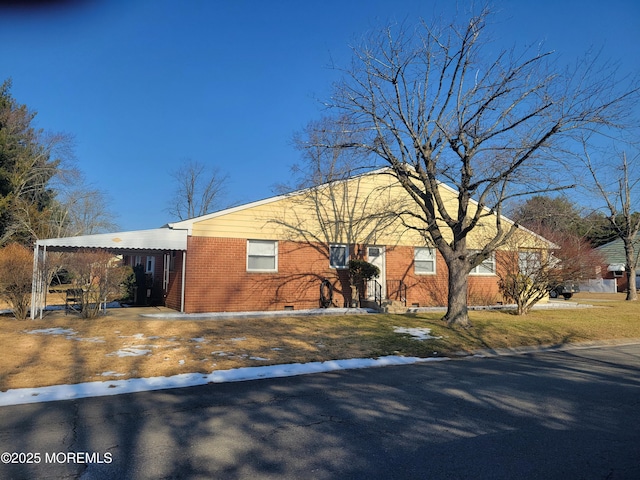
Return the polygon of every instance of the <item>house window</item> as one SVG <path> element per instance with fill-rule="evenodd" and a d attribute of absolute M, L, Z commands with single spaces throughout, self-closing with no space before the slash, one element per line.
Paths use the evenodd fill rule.
<path fill-rule="evenodd" d="M 330 267 L 340 269 L 347 268 L 349 259 L 348 246 L 346 245 L 330 245 L 330 249 L 329 253 L 330 259 Z"/>
<path fill-rule="evenodd" d="M 155 257 L 153 256 L 147 256 L 146 259 L 145 273 L 148 273 L 153 274 L 155 270 Z"/>
<path fill-rule="evenodd" d="M 490 253 L 492 254 L 479 265 L 475 267 L 470 271 L 470 275 L 491 275 L 495 274 L 495 253 Z"/>
<path fill-rule="evenodd" d="M 277 241 L 257 240 L 247 240 L 247 271 L 252 271 L 273 272 L 277 271 Z"/>
<path fill-rule="evenodd" d="M 530 276 L 540 271 L 541 265 L 541 257 L 540 252 L 522 251 L 518 253 L 518 268 L 520 273 L 526 276 Z"/>
<path fill-rule="evenodd" d="M 436 270 L 436 260 L 435 251 L 433 248 L 423 247 L 416 247 L 414 250 L 414 266 L 416 274 L 435 274 Z"/>

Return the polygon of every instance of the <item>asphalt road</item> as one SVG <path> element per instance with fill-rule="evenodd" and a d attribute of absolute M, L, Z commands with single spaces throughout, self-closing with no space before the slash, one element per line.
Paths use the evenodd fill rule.
<path fill-rule="evenodd" d="M 0 451 L 16 453 L 10 460 L 26 463 L 0 463 L 0 479 L 160 479 L 165 478 L 220 479 L 640 479 L 640 344 L 488 358 L 469 358 L 443 362 L 204 386 L 173 390 L 0 408 Z"/>

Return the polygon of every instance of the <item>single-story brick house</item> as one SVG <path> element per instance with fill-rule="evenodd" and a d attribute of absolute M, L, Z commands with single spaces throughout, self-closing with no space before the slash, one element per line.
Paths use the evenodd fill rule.
<path fill-rule="evenodd" d="M 600 246 L 595 249 L 602 254 L 607 266 L 607 270 L 603 273 L 602 278 L 607 279 L 615 279 L 617 292 L 626 292 L 628 287 L 628 272 L 626 268 L 626 256 L 622 239 L 616 239 L 616 240 Z M 635 262 L 637 265 L 640 254 L 640 235 L 637 235 L 634 242 L 635 254 Z M 640 288 L 640 272 L 636 272 L 636 285 Z"/>
<path fill-rule="evenodd" d="M 399 300 L 409 306 L 445 305 L 447 297 L 447 267 L 441 255 L 413 226 L 409 217 L 402 219 L 397 214 L 415 207 L 404 190 L 386 168 L 339 181 L 226 209 L 199 217 L 167 224 L 158 229 L 42 240 L 36 244 L 36 270 L 48 251 L 72 251 L 79 248 L 102 248 L 123 256 L 123 261 L 130 265 L 141 264 L 152 278 L 162 303 L 168 307 L 188 313 L 276 310 L 317 308 L 322 305 L 349 306 L 354 300 L 348 272 L 349 258 L 362 258 L 379 267 L 380 275 L 375 284 L 367 289 L 367 295 Z M 506 252 L 500 250 L 469 274 L 469 304 L 493 304 L 501 300 L 496 272 Z M 518 231 L 518 249 L 546 249 L 552 244 L 524 228 Z M 471 249 L 494 231 L 496 222 L 488 221 L 468 236 Z M 43 287 L 34 277 L 33 311 L 38 309 Z M 455 206 L 457 192 L 445 186 L 449 202 Z"/>

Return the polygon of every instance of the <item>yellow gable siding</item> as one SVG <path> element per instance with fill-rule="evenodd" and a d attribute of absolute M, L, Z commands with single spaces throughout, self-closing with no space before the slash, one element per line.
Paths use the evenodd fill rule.
<path fill-rule="evenodd" d="M 359 220 L 368 214 L 379 214 L 390 211 L 397 212 L 409 208 L 415 211 L 416 207 L 405 191 L 391 175 L 371 174 L 357 177 L 315 190 L 310 190 L 287 196 L 279 197 L 222 212 L 199 221 L 194 221 L 191 235 L 209 237 L 333 242 L 365 243 L 384 245 L 404 245 L 409 246 L 424 245 L 425 241 L 420 234 L 403 226 L 400 220 L 372 219 L 365 221 Z M 469 247 L 473 248 L 495 232 L 495 219 L 489 216 L 484 222 L 486 226 L 472 232 L 469 237 Z M 446 197 L 447 207 L 455 210 L 457 202 L 455 192 L 445 187 L 441 190 Z M 336 228 L 336 217 L 345 219 L 343 228 Z M 523 241 L 533 241 L 533 236 L 523 233 Z M 511 225 L 505 223 L 506 229 Z"/>

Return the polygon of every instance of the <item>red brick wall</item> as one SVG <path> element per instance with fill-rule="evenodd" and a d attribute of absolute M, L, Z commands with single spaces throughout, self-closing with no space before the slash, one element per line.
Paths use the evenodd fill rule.
<path fill-rule="evenodd" d="M 186 264 L 185 312 L 190 312 L 281 310 L 290 305 L 295 309 L 318 308 L 321 281 L 326 278 L 334 285 L 333 305 L 340 307 L 350 304 L 351 290 L 348 283 L 348 271 L 329 268 L 329 263 L 326 247 L 285 241 L 278 241 L 278 272 L 247 272 L 246 265 L 247 240 L 243 239 L 199 237 L 189 237 Z M 439 252 L 436 258 L 436 275 L 416 275 L 413 262 L 414 247 L 386 247 L 386 277 L 389 287 L 388 296 L 394 298 L 394 281 L 403 280 L 407 288 L 407 305 L 434 306 L 445 306 L 447 301 L 447 267 Z M 496 276 L 469 276 L 469 304 L 492 304 L 500 299 Z M 180 310 L 181 252 L 177 252 L 166 299 L 166 306 Z"/>
<path fill-rule="evenodd" d="M 288 306 L 298 309 L 318 308 L 320 299 L 320 284 L 323 279 L 329 279 L 334 287 L 333 304 L 343 306 L 350 297 L 350 291 L 346 282 L 348 275 L 346 270 L 330 269 L 326 250 L 310 245 L 284 241 L 278 241 L 278 272 L 247 272 L 246 263 L 247 239 L 199 237 L 189 237 L 186 264 L 185 311 L 189 313 L 220 311 L 240 311 L 281 310 Z M 180 309 L 180 285 L 181 263 L 176 260 L 176 267 L 171 277 L 167 306 Z"/>
<path fill-rule="evenodd" d="M 422 306 L 446 306 L 448 290 L 447 280 L 448 276 L 448 269 L 441 254 L 436 251 L 436 275 L 430 275 L 416 274 L 414 264 L 414 247 L 388 247 L 386 259 L 386 275 L 389 287 L 388 297 L 393 298 L 397 294 L 393 289 L 396 284 L 395 280 L 402 280 L 407 288 L 407 306 L 417 305 Z M 501 299 L 498 289 L 498 278 L 494 275 L 469 275 L 469 291 L 468 300 L 470 305 L 481 305 L 494 304 Z M 499 254 L 496 262 L 499 263 Z"/>
<path fill-rule="evenodd" d="M 170 268 L 169 281 L 168 287 L 165 293 L 165 305 L 168 307 L 179 311 L 181 306 L 181 286 L 182 264 L 183 252 L 179 251 L 171 252 L 172 258 L 172 268 Z"/>

